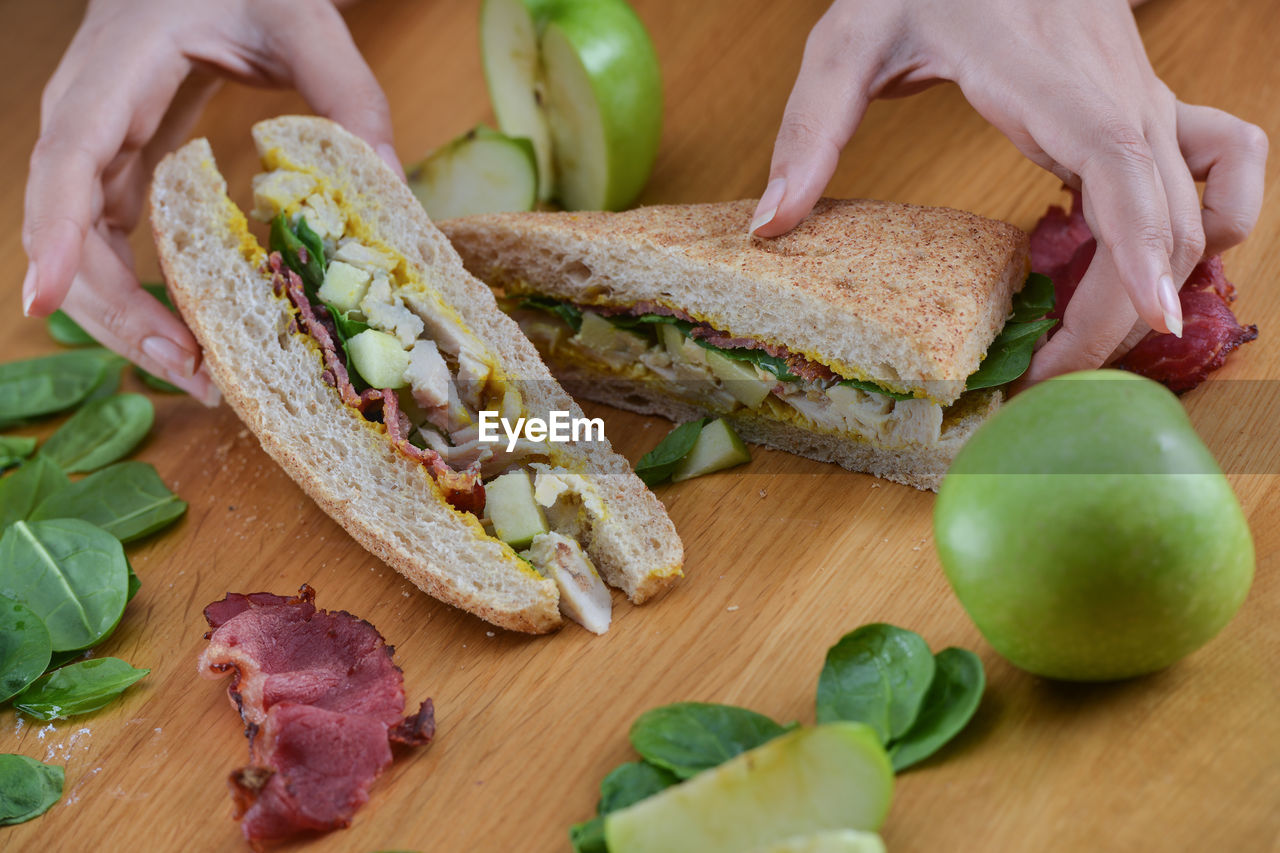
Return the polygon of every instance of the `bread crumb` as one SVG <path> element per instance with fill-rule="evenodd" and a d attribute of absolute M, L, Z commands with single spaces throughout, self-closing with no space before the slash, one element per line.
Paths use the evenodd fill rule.
<path fill-rule="evenodd" d="M 763 489 L 760 489 L 758 493 L 760 498 L 764 499 L 767 495 L 767 490 L 762 488 Z"/>
<path fill-rule="evenodd" d="M 730 605 L 725 609 L 729 612 L 735 612 L 739 610 L 739 605 Z"/>
<path fill-rule="evenodd" d="M 492 638 L 496 636 L 495 632 L 491 631 L 486 631 L 486 636 L 490 638 Z"/>

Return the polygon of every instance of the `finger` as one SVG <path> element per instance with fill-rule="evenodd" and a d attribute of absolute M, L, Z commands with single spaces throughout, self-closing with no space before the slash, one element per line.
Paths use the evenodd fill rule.
<path fill-rule="evenodd" d="M 1262 202 L 1268 144 L 1267 135 L 1261 128 L 1214 108 L 1178 103 L 1176 108 L 1178 144 L 1194 179 L 1205 181 L 1202 218 L 1206 241 L 1205 254 L 1211 256 L 1243 241 L 1256 224 Z"/>
<path fill-rule="evenodd" d="M 867 107 L 872 65 L 869 52 L 861 50 L 841 36 L 843 28 L 835 23 L 829 11 L 809 35 L 798 76 L 787 103 L 773 151 L 769 182 L 750 223 L 749 231 L 766 237 L 779 236 L 797 225 L 821 196 L 836 168 L 841 151 L 854 133 Z"/>
<path fill-rule="evenodd" d="M 1128 295 L 1139 316 L 1158 331 L 1169 332 L 1171 324 L 1180 327 L 1181 313 L 1170 265 L 1174 243 L 1168 204 L 1152 150 L 1141 131 L 1125 127 L 1115 131 L 1077 170 L 1081 176 L 1086 220 L 1100 244 L 1107 248 L 1122 288 Z"/>
<path fill-rule="evenodd" d="M 147 187 L 157 162 L 186 139 L 204 107 L 221 84 L 221 79 L 210 73 L 197 68 L 179 87 L 169 108 L 150 139 L 140 150 L 122 152 L 103 172 L 104 202 L 101 216 L 108 226 L 129 232 L 136 226 L 145 204 Z"/>
<path fill-rule="evenodd" d="M 1061 328 L 1035 355 L 1022 383 L 1024 387 L 1065 373 L 1100 367 L 1113 358 L 1133 327 L 1137 317 L 1134 307 L 1118 281 L 1119 275 L 1108 249 L 1100 245 L 1076 293 L 1068 305 Z"/>
<path fill-rule="evenodd" d="M 1172 281 L 1179 288 L 1203 256 L 1205 239 L 1201 216 L 1199 194 L 1177 144 L 1173 126 L 1165 130 L 1152 131 L 1152 148 L 1167 201 L 1173 248 L 1169 258 Z M 1175 291 L 1158 295 L 1165 310 L 1166 325 L 1172 333 L 1180 337 L 1182 332 L 1182 315 L 1180 302 Z M 1171 302 L 1176 311 L 1171 311 L 1165 302 Z"/>
<path fill-rule="evenodd" d="M 291 74 L 293 83 L 315 112 L 335 121 L 370 144 L 382 159 L 403 179 L 404 173 L 394 148 L 389 106 L 381 86 L 356 46 L 340 14 L 333 5 L 315 3 L 308 14 L 289 18 L 289 25 L 271 34 L 275 45 Z"/>
<path fill-rule="evenodd" d="M 46 316 L 60 305 L 84 260 L 81 252 L 93 221 L 103 208 L 102 174 L 121 152 L 136 146 L 132 140 L 149 138 L 185 73 L 184 61 L 176 57 L 157 63 L 154 57 L 141 53 L 86 62 L 83 71 L 42 121 L 43 131 L 32 153 L 26 191 L 22 241 L 30 262 L 24 285 L 24 312 Z"/>
<path fill-rule="evenodd" d="M 143 368 L 182 388 L 207 405 L 216 405 L 218 393 L 206 371 L 200 370 L 200 349 L 189 330 L 157 300 L 141 289 L 133 273 L 110 248 L 105 238 L 93 229 L 84 243 L 85 268 L 76 278 L 66 300 L 65 311 L 99 342 Z"/>

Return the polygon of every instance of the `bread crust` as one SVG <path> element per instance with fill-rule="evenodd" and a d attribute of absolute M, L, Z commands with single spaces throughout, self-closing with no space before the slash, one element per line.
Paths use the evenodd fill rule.
<path fill-rule="evenodd" d="M 869 379 L 906 394 L 918 392 L 943 405 L 956 401 L 1010 312 L 1012 294 L 1021 287 L 1029 270 L 1027 235 L 1014 226 L 962 211 L 878 201 L 823 199 L 795 230 L 778 238 L 761 239 L 746 233 L 755 201 L 645 207 L 619 213 L 596 212 L 491 214 L 440 222 L 470 271 L 484 281 L 582 303 L 626 308 L 644 300 L 682 311 L 730 335 L 783 346 L 829 366 L 845 377 Z"/>
<path fill-rule="evenodd" d="M 381 424 L 371 423 L 343 403 L 322 378 L 318 345 L 308 336 L 291 329 L 292 310 L 286 298 L 273 295 L 260 268 L 262 253 L 246 235 L 243 216 L 230 200 L 206 140 L 196 140 L 163 159 L 151 191 L 152 226 L 164 274 L 176 306 L 202 346 L 211 375 L 234 410 L 258 436 L 264 448 L 317 503 L 367 549 L 432 596 L 506 629 L 541 634 L 562 625 L 555 582 L 539 577 L 504 544 L 484 534 L 476 518 L 450 507 L 425 469 L 393 449 Z M 382 240 L 397 249 L 421 281 L 430 281 L 495 356 L 500 370 L 519 387 L 531 415 L 561 409 L 581 418 L 581 409 L 561 390 L 516 325 L 498 310 L 489 289 L 466 274 L 457 256 L 402 183 L 363 142 L 322 118 L 284 117 L 256 124 L 253 135 L 267 164 L 314 171 L 343 193 L 344 205 Z M 684 550 L 662 506 L 606 441 L 558 445 L 551 461 L 589 475 L 601 494 L 608 517 L 593 525 L 583 543 L 605 579 L 639 604 L 664 589 L 680 575 Z"/>

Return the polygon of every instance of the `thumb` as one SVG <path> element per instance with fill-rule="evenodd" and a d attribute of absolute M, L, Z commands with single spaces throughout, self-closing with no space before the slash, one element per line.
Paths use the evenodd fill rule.
<path fill-rule="evenodd" d="M 290 25 L 277 32 L 277 45 L 285 64 L 291 71 L 294 85 L 316 113 L 333 120 L 370 144 L 378 155 L 403 179 L 404 172 L 394 148 L 389 106 L 383 90 L 353 40 L 340 13 L 331 4 L 315 4 L 310 14 L 290 18 Z"/>
<path fill-rule="evenodd" d="M 821 21 L 807 43 L 800 71 L 786 106 L 772 156 L 769 182 L 752 218 L 749 231 L 764 237 L 778 236 L 792 229 L 806 216 L 823 193 L 836 168 L 840 153 L 860 123 L 868 104 L 867 84 L 870 70 L 864 60 L 843 42 L 826 38 Z"/>

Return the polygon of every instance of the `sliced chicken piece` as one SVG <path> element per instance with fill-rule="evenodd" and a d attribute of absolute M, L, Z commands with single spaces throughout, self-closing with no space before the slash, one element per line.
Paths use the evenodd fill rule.
<path fill-rule="evenodd" d="M 435 409 L 447 406 L 450 401 L 450 393 L 451 379 L 448 368 L 435 343 L 429 340 L 419 340 L 410 352 L 410 360 L 404 376 L 417 403 L 425 409 Z"/>
<path fill-rule="evenodd" d="M 578 542 L 559 533 L 551 532 L 535 536 L 528 550 L 521 553 L 542 575 L 556 581 L 560 594 L 559 606 L 562 613 L 595 634 L 604 634 L 611 624 L 611 598 L 609 592 L 591 561 Z"/>
<path fill-rule="evenodd" d="M 368 323 L 372 327 L 395 335 L 402 345 L 407 349 L 413 346 L 424 330 L 424 323 L 422 319 L 404 306 L 402 300 L 392 293 L 390 280 L 384 272 L 378 271 L 374 275 L 366 293 L 359 306 Z"/>
<path fill-rule="evenodd" d="M 390 273 L 397 265 L 396 259 L 391 255 L 364 244 L 353 238 L 347 238 L 339 241 L 333 258 L 375 274 L 380 271 L 384 273 Z"/>

